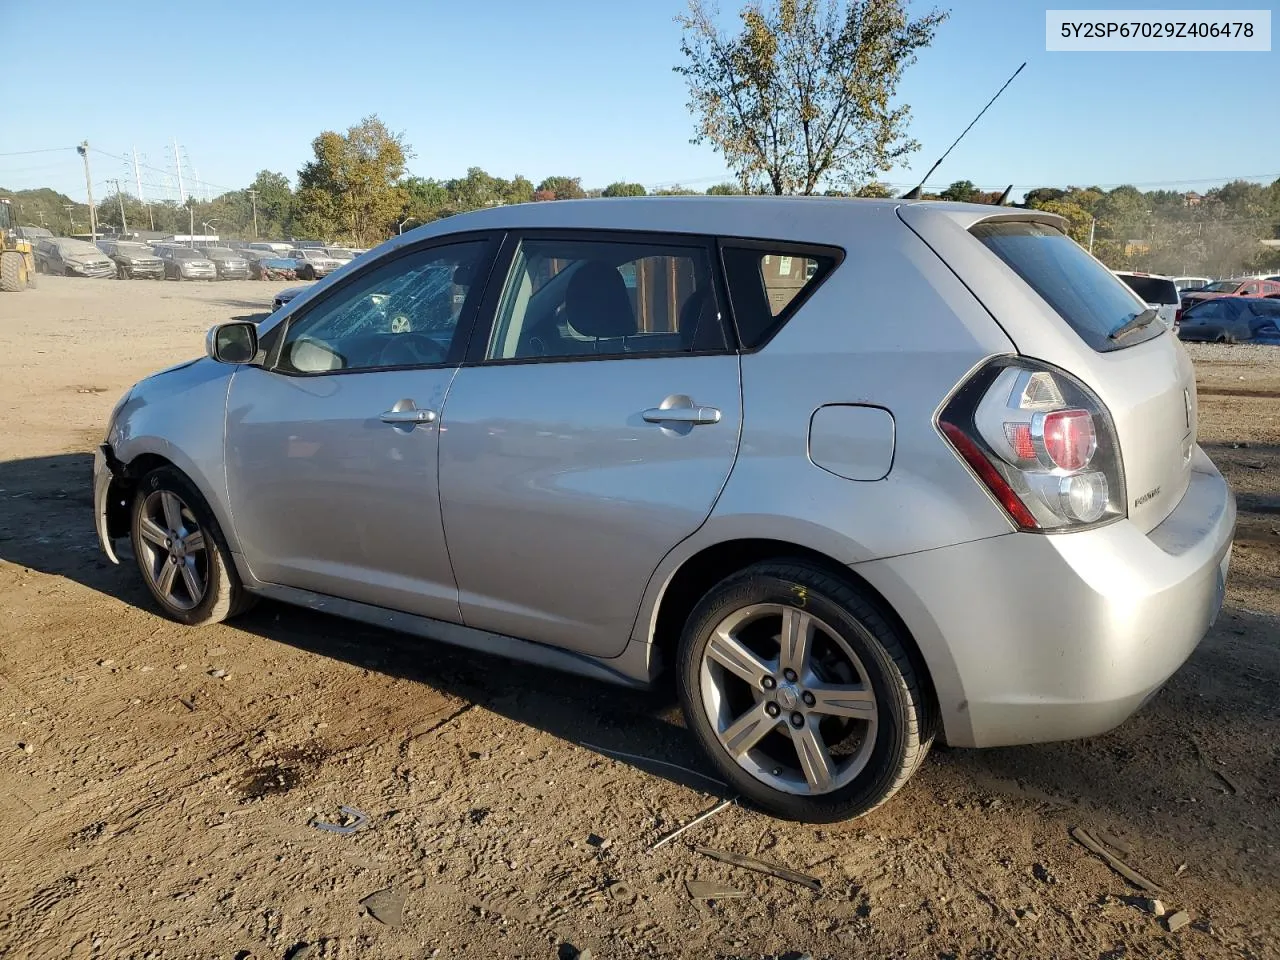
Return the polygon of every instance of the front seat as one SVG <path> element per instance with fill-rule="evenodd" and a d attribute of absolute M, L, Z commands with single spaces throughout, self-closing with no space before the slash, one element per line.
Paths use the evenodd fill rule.
<path fill-rule="evenodd" d="M 619 271 L 605 262 L 588 261 L 581 264 L 570 279 L 566 292 L 564 315 L 570 327 L 579 334 L 597 340 L 631 337 L 637 333 L 637 324 L 625 283 Z"/>

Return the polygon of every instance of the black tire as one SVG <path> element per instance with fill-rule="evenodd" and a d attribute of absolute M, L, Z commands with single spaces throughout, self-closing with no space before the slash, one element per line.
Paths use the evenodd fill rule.
<path fill-rule="evenodd" d="M 681 638 L 678 657 L 678 690 L 687 725 L 730 787 L 769 813 L 790 820 L 819 823 L 841 821 L 866 814 L 891 798 L 920 767 L 932 743 L 938 721 L 922 671 L 889 620 L 851 583 L 822 568 L 803 561 L 778 560 L 756 564 L 724 580 L 708 592 L 691 613 Z M 850 782 L 830 792 L 805 795 L 785 792 L 761 781 L 737 763 L 723 746 L 703 707 L 700 680 L 703 652 L 716 627 L 732 612 L 758 603 L 804 608 L 836 632 L 860 660 L 876 698 L 877 718 L 874 744 L 864 767 Z"/>
<path fill-rule="evenodd" d="M 256 597 L 245 590 L 236 570 L 218 522 L 199 491 L 189 479 L 176 468 L 164 465 L 148 473 L 137 486 L 132 504 L 130 529 L 133 553 L 143 580 L 156 603 L 166 617 L 190 626 L 198 626 L 222 621 L 246 611 L 256 602 Z M 144 551 L 144 538 L 140 532 L 144 505 L 149 496 L 162 491 L 175 493 L 193 516 L 200 531 L 204 533 L 207 545 L 204 551 L 206 588 L 200 601 L 187 610 L 177 606 L 160 593 L 147 571 L 151 559 Z"/>
<path fill-rule="evenodd" d="M 0 291 L 9 292 L 21 292 L 27 285 L 23 277 L 24 269 L 24 258 L 22 254 L 14 251 L 6 251 L 0 255 Z"/>

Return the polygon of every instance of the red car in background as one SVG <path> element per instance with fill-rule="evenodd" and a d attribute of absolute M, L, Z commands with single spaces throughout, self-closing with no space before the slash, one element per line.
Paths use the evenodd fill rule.
<path fill-rule="evenodd" d="M 1242 278 L 1216 281 L 1196 290 L 1184 292 L 1181 298 L 1181 309 L 1185 311 L 1198 302 L 1224 296 L 1265 297 L 1280 295 L 1280 282 L 1272 279 L 1246 277 Z"/>

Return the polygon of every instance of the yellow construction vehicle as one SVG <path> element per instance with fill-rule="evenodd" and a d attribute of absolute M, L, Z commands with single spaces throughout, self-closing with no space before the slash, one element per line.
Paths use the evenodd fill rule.
<path fill-rule="evenodd" d="M 35 285 L 35 261 L 30 241 L 18 238 L 13 229 L 11 210 L 11 201 L 7 198 L 0 198 L 0 291 L 9 292 L 18 292 Z"/>

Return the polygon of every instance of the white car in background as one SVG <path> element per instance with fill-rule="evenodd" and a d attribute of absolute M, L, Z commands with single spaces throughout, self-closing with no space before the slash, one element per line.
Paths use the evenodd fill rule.
<path fill-rule="evenodd" d="M 1181 300 L 1179 287 L 1171 277 L 1139 272 L 1111 271 L 1120 279 L 1140 298 L 1157 312 L 1161 321 L 1167 329 L 1173 330 L 1179 317 Z"/>
<path fill-rule="evenodd" d="M 1172 278 L 1180 293 L 1187 291 L 1198 290 L 1213 282 L 1212 278 L 1207 277 L 1185 276 L 1181 276 Z"/>

